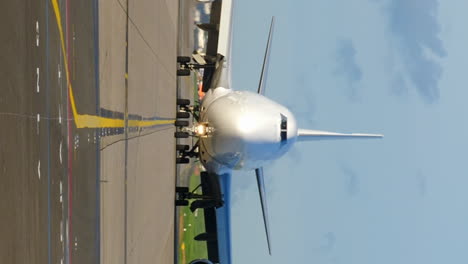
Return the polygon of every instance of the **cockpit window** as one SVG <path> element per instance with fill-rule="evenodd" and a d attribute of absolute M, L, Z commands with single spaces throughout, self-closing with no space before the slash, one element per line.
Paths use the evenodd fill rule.
<path fill-rule="evenodd" d="M 281 116 L 281 129 L 280 133 L 281 139 L 281 145 L 284 145 L 286 143 L 287 139 L 287 117 L 282 114 L 280 114 Z"/>

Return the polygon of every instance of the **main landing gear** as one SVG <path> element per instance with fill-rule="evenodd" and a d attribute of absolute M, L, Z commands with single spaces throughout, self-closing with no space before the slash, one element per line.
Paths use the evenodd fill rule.
<path fill-rule="evenodd" d="M 175 206 L 189 206 L 189 200 L 194 200 L 190 205 L 190 209 L 193 213 L 196 209 L 217 208 L 222 207 L 224 203 L 223 201 L 220 192 L 215 189 L 211 185 L 215 184 L 219 184 L 217 181 L 213 184 L 213 180 L 218 180 L 212 176 L 214 175 L 210 175 L 206 172 L 201 172 L 200 177 L 204 177 L 209 180 L 206 181 L 208 185 L 202 187 L 202 184 L 190 192 L 188 187 L 176 187 L 176 197 Z M 201 187 L 205 190 L 213 190 L 211 191 L 205 191 L 201 194 L 196 193 L 197 189 Z"/>
<path fill-rule="evenodd" d="M 190 134 L 185 128 L 189 127 L 190 123 L 188 119 L 189 119 L 191 114 L 196 121 L 198 118 L 198 106 L 190 106 L 190 100 L 186 99 L 177 99 L 177 104 L 178 110 L 176 115 L 177 119 L 174 123 L 177 129 L 173 136 L 180 139 L 185 138 L 189 138 Z M 181 144 L 176 144 L 176 150 L 177 154 L 176 161 L 177 164 L 185 164 L 190 162 L 189 158 L 198 158 L 198 142 L 192 146 L 191 149 L 189 145 Z"/>
<path fill-rule="evenodd" d="M 198 158 L 199 155 L 198 150 L 198 142 L 191 148 L 191 150 L 189 145 L 179 144 L 176 145 L 176 149 L 177 153 L 176 162 L 178 164 L 186 164 L 190 162 L 190 158 Z"/>
<path fill-rule="evenodd" d="M 178 56 L 177 59 L 178 67 L 177 72 L 177 76 L 189 76 L 192 70 L 200 69 L 205 68 L 211 68 L 215 67 L 215 63 L 209 63 L 203 62 L 199 63 L 195 61 L 193 62 L 192 63 L 192 58 L 188 56 Z M 203 58 L 199 55 L 196 55 L 201 58 Z M 205 58 L 201 60 L 204 60 L 208 58 Z M 201 64 L 201 63 L 205 63 L 206 64 Z"/>
<path fill-rule="evenodd" d="M 199 117 L 199 105 L 190 105 L 190 102 L 191 103 L 189 99 L 177 99 L 177 111 L 176 116 L 177 120 L 174 124 L 178 127 L 185 127 L 189 126 L 189 124 L 188 120 L 182 120 L 185 119 L 189 119 L 191 114 L 195 120 L 198 121 Z"/>

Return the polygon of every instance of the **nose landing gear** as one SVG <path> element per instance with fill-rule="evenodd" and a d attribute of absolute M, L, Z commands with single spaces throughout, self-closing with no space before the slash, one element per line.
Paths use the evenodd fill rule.
<path fill-rule="evenodd" d="M 190 100 L 186 99 L 177 99 L 177 104 L 178 110 L 177 115 L 177 119 L 174 124 L 177 129 L 173 136 L 180 139 L 184 138 L 188 138 L 192 135 L 189 128 L 190 124 L 189 120 L 184 120 L 190 118 L 191 114 L 195 120 L 198 120 L 199 108 L 196 104 L 195 106 L 190 105 Z M 185 144 L 177 144 L 176 147 L 177 154 L 176 159 L 176 164 L 185 164 L 190 162 L 190 158 L 198 158 L 198 142 L 191 147 Z"/>
<path fill-rule="evenodd" d="M 190 118 L 191 114 L 197 122 L 199 118 L 199 105 L 190 105 L 190 100 L 186 99 L 177 99 L 178 113 L 177 111 L 176 117 L 182 119 Z"/>

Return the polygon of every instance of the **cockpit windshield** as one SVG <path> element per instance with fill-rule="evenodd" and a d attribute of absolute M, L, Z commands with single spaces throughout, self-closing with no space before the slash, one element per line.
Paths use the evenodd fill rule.
<path fill-rule="evenodd" d="M 280 114 L 281 116 L 281 124 L 280 129 L 281 145 L 282 145 L 286 144 L 287 138 L 287 117 L 282 114 Z"/>

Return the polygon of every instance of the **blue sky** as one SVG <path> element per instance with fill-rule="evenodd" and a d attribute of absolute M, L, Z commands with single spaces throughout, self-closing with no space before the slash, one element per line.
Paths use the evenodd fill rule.
<path fill-rule="evenodd" d="M 343 132 L 372 132 L 385 134 L 384 140 L 309 142 L 298 144 L 282 158 L 265 167 L 273 251 L 273 257 L 268 255 L 254 173 L 235 173 L 233 179 L 233 259 L 236 263 L 468 263 L 468 173 L 465 165 L 468 147 L 467 97 L 468 39 L 466 32 L 468 1 L 402 0 L 387 1 L 373 0 L 294 1 L 236 0 L 234 13 L 233 84 L 236 90 L 256 90 L 271 16 L 277 17 L 266 96 L 287 106 L 296 114 L 300 127 Z"/>

